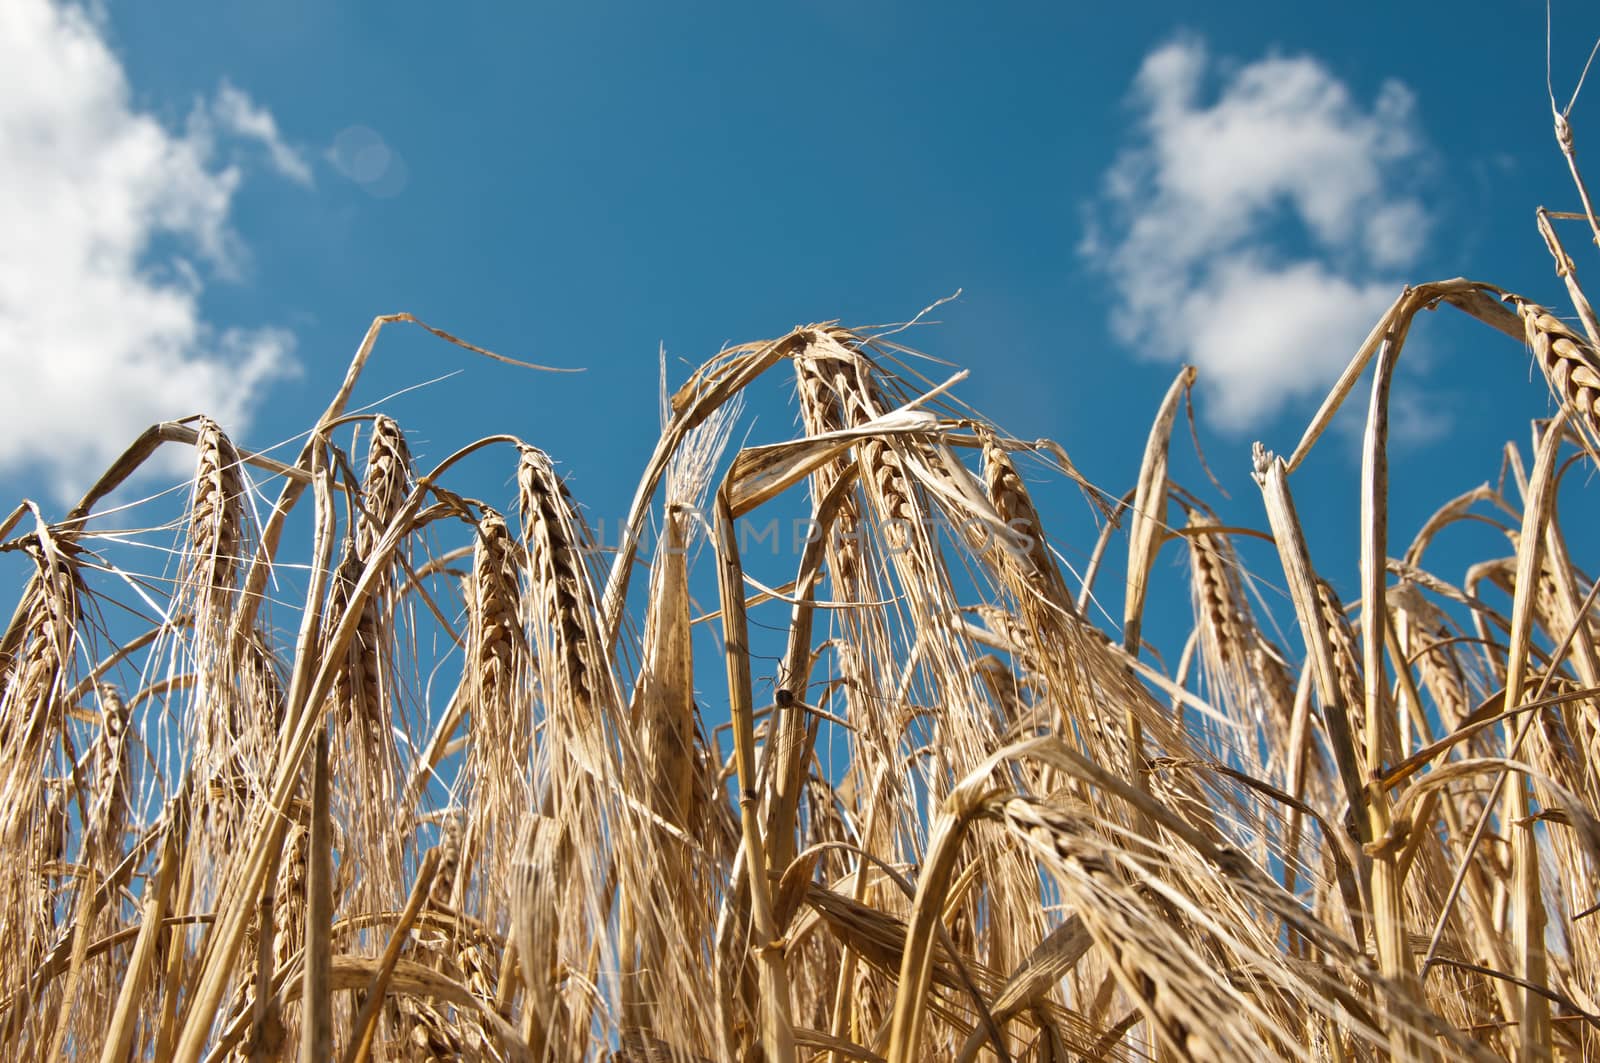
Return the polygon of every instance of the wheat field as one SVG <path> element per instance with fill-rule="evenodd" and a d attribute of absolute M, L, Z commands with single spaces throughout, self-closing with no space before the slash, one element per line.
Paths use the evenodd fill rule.
<path fill-rule="evenodd" d="M 1600 611 L 1557 515 L 1558 490 L 1587 491 L 1600 423 L 1600 330 L 1551 218 L 1538 217 L 1577 321 L 1489 284 L 1459 279 L 1408 287 L 1374 328 L 1291 456 L 1254 452 L 1266 527 L 1235 525 L 1170 475 L 1169 450 L 1195 371 L 1181 371 L 1156 411 L 1136 485 L 1090 485 L 1059 445 L 1013 438 L 956 399 L 961 379 L 925 380 L 891 334 L 817 325 L 720 352 L 675 391 L 617 547 L 601 550 L 549 453 L 511 435 L 479 439 L 431 467 L 414 463 L 402 425 L 346 407 L 384 326 L 422 323 L 396 314 L 373 323 L 336 394 L 291 461 L 245 450 L 208 419 L 154 426 L 62 517 L 23 502 L 0 525 L 0 545 L 33 565 L 0 645 L 0 1042 L 18 1060 L 644 1060 L 1593 1059 L 1600 1051 Z M 1429 309 L 1465 312 L 1532 353 L 1555 399 L 1527 394 L 1534 445 L 1507 444 L 1499 481 L 1447 499 L 1410 543 L 1389 540 L 1388 391 L 1413 319 Z M 1301 461 L 1369 370 L 1357 573 L 1320 569 L 1295 512 Z M 1084 492 L 1103 528 L 1084 573 L 1069 570 L 1028 489 L 1043 472 Z M 160 448 L 192 449 L 194 474 L 172 516 L 142 523 L 104 502 Z M 731 447 L 744 390 L 775 379 L 794 397 L 800 427 L 789 442 Z M 1144 644 L 1147 601 L 1174 596 L 1156 557 L 1186 555 L 1192 619 L 1170 667 Z M 808 515 L 809 534 L 773 581 L 742 561 L 741 528 L 778 508 Z M 1431 543 L 1466 520 L 1494 527 L 1506 546 L 1456 574 L 1426 567 Z M 466 456 L 502 462 L 513 497 L 482 502 L 451 490 Z M 1280 639 L 1251 589 L 1260 580 L 1284 589 L 1293 616 Z M 1270 572 L 1242 564 L 1242 540 L 1269 542 Z M 114 561 L 135 546 L 169 561 L 139 569 Z M 693 588 L 715 579 L 715 607 L 700 612 Z M 1095 622 L 1098 601 L 1122 603 L 1115 622 Z"/>

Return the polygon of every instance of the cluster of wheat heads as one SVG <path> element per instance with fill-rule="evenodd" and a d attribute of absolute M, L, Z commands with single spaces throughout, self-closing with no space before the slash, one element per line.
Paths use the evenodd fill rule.
<path fill-rule="evenodd" d="M 210 420 L 152 427 L 60 521 L 24 502 L 0 526 L 0 547 L 33 563 L 0 649 L 0 1041 L 16 1058 L 143 1059 L 829 1060 L 1222 1058 L 1585 1058 L 1599 1050 L 1600 612 L 1557 519 L 1557 490 L 1595 454 L 1600 338 L 1569 261 L 1541 216 L 1581 325 L 1490 285 L 1457 279 L 1408 289 L 1379 323 L 1290 460 L 1256 452 L 1268 530 L 1233 527 L 1169 475 L 1168 441 L 1194 371 L 1182 372 L 1157 413 L 1137 484 L 1119 499 L 1094 492 L 1057 445 L 1013 439 L 916 374 L 889 337 L 822 325 L 721 352 L 675 393 L 616 550 L 599 550 L 548 453 L 509 435 L 478 440 L 430 468 L 414 464 L 400 425 L 345 408 L 385 319 L 380 318 L 292 463 L 240 449 Z M 1414 315 L 1454 306 L 1529 346 L 1559 402 L 1526 456 L 1508 444 L 1502 481 L 1448 501 L 1398 556 L 1386 539 L 1388 385 Z M 1375 362 L 1362 485 L 1359 599 L 1342 604 L 1299 527 L 1289 478 L 1362 371 Z M 191 446 L 195 470 L 180 521 L 136 534 L 95 508 L 159 446 Z M 1018 464 L 1051 467 L 1101 502 L 1104 530 L 1081 577 L 1062 566 Z M 1188 551 L 1195 623 L 1174 669 L 1158 668 L 1140 635 L 1158 552 Z M 774 375 L 792 380 L 801 429 L 791 441 L 726 451 L 744 389 Z M 784 503 L 808 515 L 810 535 L 777 575 L 741 561 L 741 523 Z M 1432 540 L 1464 519 L 1499 527 L 1507 548 L 1451 580 L 1424 565 Z M 452 465 L 478 451 L 503 454 L 517 490 L 497 508 L 451 491 Z M 1093 584 L 1114 535 L 1128 542 L 1121 626 L 1092 623 Z M 1249 588 L 1256 577 L 1286 588 L 1300 642 L 1276 641 Z M 174 561 L 160 577 L 112 561 L 128 545 L 165 546 Z M 1270 539 L 1282 569 L 1253 576 L 1240 565 L 1239 536 Z M 717 607 L 695 616 L 696 567 L 714 569 Z M 695 661 L 695 624 L 716 631 L 721 658 Z M 299 541 L 310 564 L 290 565 L 283 543 Z"/>

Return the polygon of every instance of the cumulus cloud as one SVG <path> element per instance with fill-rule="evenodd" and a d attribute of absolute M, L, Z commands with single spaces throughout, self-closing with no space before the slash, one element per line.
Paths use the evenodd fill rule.
<path fill-rule="evenodd" d="M 272 116 L 231 85 L 198 106 L 179 133 L 133 107 L 124 71 L 94 19 L 82 8 L 42 0 L 0 2 L 0 158 L 6 163 L 5 194 L 0 197 L 0 396 L 0 471 L 41 466 L 68 497 L 152 423 L 206 411 L 235 433 L 243 430 L 265 382 L 292 370 L 292 335 L 278 328 L 219 328 L 201 314 L 202 276 L 233 273 L 244 251 L 228 220 L 242 170 L 217 160 L 219 137 L 244 138 L 266 147 L 274 169 L 297 181 L 309 181 L 310 169 L 280 138 Z"/>
<path fill-rule="evenodd" d="M 1119 304 L 1111 320 L 1119 339 L 1143 356 L 1197 364 L 1212 421 L 1244 429 L 1271 416 L 1282 403 L 1322 394 L 1401 287 L 1394 271 L 1415 263 L 1429 224 L 1426 209 L 1404 186 L 1405 175 L 1425 154 L 1409 89 L 1387 81 L 1365 106 L 1323 65 L 1311 57 L 1268 57 L 1221 73 L 1202 41 L 1181 38 L 1146 56 L 1130 93 L 1136 121 L 1128 143 L 1105 176 L 1102 194 L 1090 208 L 1082 255 L 1110 280 Z"/>

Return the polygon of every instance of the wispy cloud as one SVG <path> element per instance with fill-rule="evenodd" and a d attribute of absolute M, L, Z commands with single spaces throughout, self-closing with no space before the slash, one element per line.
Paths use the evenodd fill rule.
<path fill-rule="evenodd" d="M 282 176 L 297 183 L 309 186 L 313 180 L 311 166 L 302 153 L 288 145 L 280 136 L 275 119 L 270 112 L 254 103 L 248 95 L 225 80 L 208 108 L 197 109 L 197 114 L 214 121 L 223 132 L 256 142 L 266 149 L 273 168 Z"/>
<path fill-rule="evenodd" d="M 1088 208 L 1082 255 L 1109 279 L 1118 300 L 1111 322 L 1118 338 L 1142 356 L 1197 364 L 1212 421 L 1242 430 L 1265 419 L 1283 402 L 1322 394 L 1401 287 L 1395 271 L 1416 262 L 1430 220 L 1422 202 L 1404 188 L 1405 173 L 1425 156 L 1410 90 L 1390 80 L 1366 107 L 1322 64 L 1311 57 L 1270 57 L 1240 66 L 1222 67 L 1197 38 L 1170 42 L 1146 57 L 1134 81 L 1130 100 L 1135 120 L 1128 142 L 1104 178 L 1102 195 Z"/>
<path fill-rule="evenodd" d="M 133 107 L 124 71 L 94 19 L 83 8 L 40 0 L 0 2 L 0 158 L 6 162 L 5 192 L 0 204 L 0 375 L 0 471 L 38 465 L 52 475 L 61 494 L 69 495 L 153 422 L 206 411 L 233 431 L 242 431 L 266 381 L 292 370 L 292 335 L 278 328 L 220 328 L 205 320 L 200 303 L 205 275 L 233 273 L 245 251 L 228 220 L 243 171 L 216 159 L 218 137 L 243 137 L 266 146 L 274 169 L 299 182 L 310 181 L 310 167 L 281 140 L 271 115 L 230 84 L 197 107 L 187 129 L 177 133 Z"/>

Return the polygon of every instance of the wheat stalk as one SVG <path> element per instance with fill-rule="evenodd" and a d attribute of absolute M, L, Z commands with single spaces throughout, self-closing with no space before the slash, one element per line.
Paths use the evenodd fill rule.
<path fill-rule="evenodd" d="M 1592 440 L 1600 421 L 1600 411 L 1595 407 L 1600 398 L 1600 358 L 1590 343 L 1545 307 L 1517 298 L 1513 303 L 1522 319 L 1528 344 L 1552 391 L 1577 423 L 1584 424 Z"/>
<path fill-rule="evenodd" d="M 474 441 L 431 469 L 414 468 L 399 424 L 377 415 L 362 472 L 332 443 L 351 390 L 343 386 L 296 464 L 266 464 L 205 420 L 148 432 L 68 518 L 10 538 L 29 506 L 5 519 L 0 544 L 34 562 L 0 646 L 0 829 L 0 945 L 24 962 L 0 975 L 0 1040 L 20 1058 L 379 1058 L 587 1060 L 1179 1058 L 1474 1058 L 1593 1054 L 1600 1010 L 1590 986 L 1600 935 L 1584 891 L 1600 867 L 1593 690 L 1600 678 L 1594 585 L 1553 504 L 1575 446 L 1564 417 L 1593 428 L 1593 343 L 1528 301 L 1459 279 L 1410 289 L 1386 315 L 1307 434 L 1307 447 L 1370 359 L 1380 364 L 1366 449 L 1357 622 L 1313 561 L 1287 486 L 1295 461 L 1257 460 L 1277 563 L 1253 573 L 1247 535 L 1178 482 L 1170 435 L 1193 376 L 1181 372 L 1158 409 L 1135 488 L 1102 535 L 1056 521 L 1023 455 L 1084 485 L 1059 446 L 1020 443 L 917 372 L 890 337 L 815 324 L 714 357 L 670 400 L 625 528 L 660 527 L 653 557 L 632 540 L 605 562 L 548 453 L 504 435 Z M 1446 302 L 1531 343 L 1563 405 L 1529 460 L 1510 447 L 1502 484 L 1455 495 L 1398 560 L 1387 556 L 1387 385 L 1416 312 Z M 128 537 L 155 544 L 162 531 L 96 533 L 92 508 L 162 441 L 196 447 L 188 509 L 142 521 L 182 536 L 171 585 L 119 567 Z M 743 394 L 777 366 L 792 372 L 802 432 L 723 456 Z M 1424 549 L 1480 516 L 1506 533 L 1511 555 L 1480 559 L 1455 583 L 1422 568 Z M 451 490 L 457 461 L 516 450 L 514 516 Z M 808 514 L 820 534 L 787 559 L 740 547 L 740 521 Z M 246 517 L 244 461 L 285 482 L 258 535 Z M 1129 577 L 1102 595 L 1124 623 L 1098 626 L 1093 573 L 1125 543 Z M 1287 586 L 1300 637 L 1270 638 L 1274 584 Z M 1160 642 L 1187 592 L 1194 622 L 1169 655 Z M 1081 592 L 1068 594 L 1062 560 L 1090 555 Z M 1171 581 L 1160 552 L 1180 540 L 1189 578 Z M 710 493 L 716 519 L 703 549 L 695 516 Z M 104 617 L 159 614 L 131 637 Z"/>

